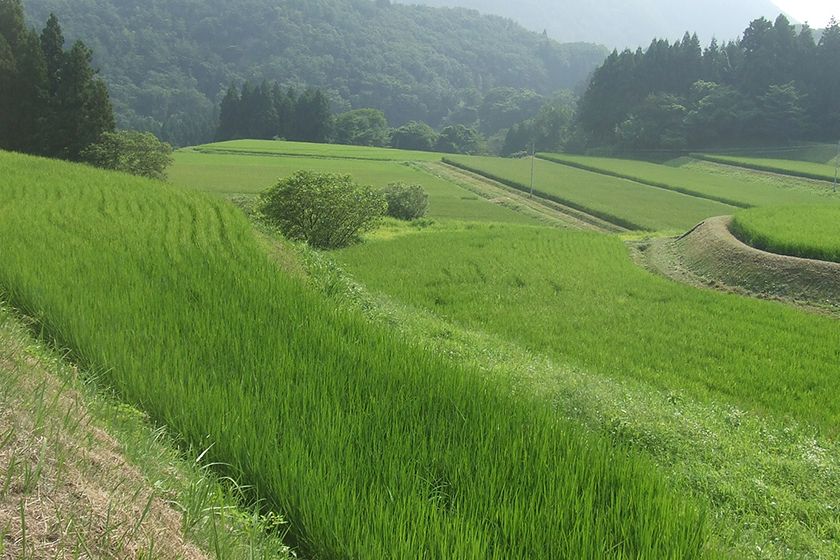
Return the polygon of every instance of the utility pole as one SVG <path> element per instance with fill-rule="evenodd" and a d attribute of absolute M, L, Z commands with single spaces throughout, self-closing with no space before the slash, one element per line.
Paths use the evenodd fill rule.
<path fill-rule="evenodd" d="M 838 153 L 835 159 L 835 171 L 833 191 L 836 193 L 838 184 L 838 177 L 840 174 L 840 141 L 838 141 Z"/>
<path fill-rule="evenodd" d="M 535 171 L 535 141 L 532 141 L 531 160 L 531 170 L 530 185 L 530 189 L 529 198 L 533 198 L 534 183 Z"/>

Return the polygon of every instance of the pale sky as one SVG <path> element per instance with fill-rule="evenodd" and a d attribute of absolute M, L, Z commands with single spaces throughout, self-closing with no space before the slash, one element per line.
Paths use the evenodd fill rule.
<path fill-rule="evenodd" d="M 840 3 L 836 0 L 772 0 L 774 4 L 786 13 L 800 22 L 808 22 L 812 28 L 822 28 L 827 24 L 832 14 L 840 21 Z"/>

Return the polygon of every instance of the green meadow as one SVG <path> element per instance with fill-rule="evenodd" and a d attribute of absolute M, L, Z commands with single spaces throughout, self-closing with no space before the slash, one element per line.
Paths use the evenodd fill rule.
<path fill-rule="evenodd" d="M 565 154 L 539 154 L 543 159 L 587 170 L 614 176 L 721 202 L 740 207 L 750 207 L 785 204 L 801 204 L 825 202 L 824 191 L 800 183 L 800 188 L 788 188 L 770 180 L 765 180 L 760 174 L 753 174 L 752 180 L 746 180 L 733 174 L 718 173 L 714 174 L 688 166 L 690 159 L 681 159 L 662 164 L 626 159 L 580 156 Z"/>
<path fill-rule="evenodd" d="M 368 287 L 466 326 L 495 333 L 516 342 L 531 351 L 546 354 L 585 371 L 616 378 L 629 377 L 663 390 L 743 407 L 759 414 L 791 419 L 818 427 L 825 433 L 836 437 L 840 419 L 838 361 L 840 357 L 840 322 L 801 312 L 782 305 L 692 288 L 654 275 L 633 264 L 624 245 L 617 237 L 539 228 L 491 226 L 466 231 L 421 233 L 384 241 L 374 241 L 342 251 L 338 259 Z"/>
<path fill-rule="evenodd" d="M 347 147 L 339 146 L 335 152 L 322 145 L 305 145 L 318 147 L 309 150 L 319 151 L 323 156 L 315 158 L 298 155 L 289 156 L 260 153 L 208 152 L 190 150 L 181 150 L 174 153 L 175 162 L 168 172 L 170 182 L 178 186 L 223 195 L 253 195 L 273 186 L 280 179 L 300 170 L 348 174 L 357 182 L 379 188 L 384 187 L 393 182 L 403 182 L 422 185 L 429 196 L 429 218 L 518 223 L 535 223 L 526 216 L 491 202 L 454 184 L 424 172 L 401 161 L 353 159 L 338 157 Z"/>
<path fill-rule="evenodd" d="M 232 478 L 249 488 L 253 498 L 289 519 L 295 544 L 307 558 L 440 558 L 694 558 L 702 556 L 707 536 L 704 517 L 693 497 L 674 493 L 648 461 L 559 416 L 549 403 L 514 390 L 502 379 L 491 379 L 430 352 L 348 309 L 343 310 L 271 259 L 241 211 L 218 197 L 81 166 L 0 152 L 0 237 L 0 285 L 6 299 L 33 319 L 42 336 L 69 350 L 72 360 L 100 374 L 123 399 L 139 407 Z M 451 250 L 464 250 L 466 267 L 481 245 L 493 245 L 492 229 L 464 245 L 457 238 L 431 236 L 412 239 L 455 243 Z M 541 230 L 533 229 L 517 242 L 526 251 Z M 582 237 L 597 248 L 601 238 Z M 833 404 L 820 413 L 830 419 Z M 443 274 L 426 268 L 421 276 Z M 832 383 L 817 377 L 814 384 Z"/>
<path fill-rule="evenodd" d="M 726 215 L 734 212 L 736 207 L 720 202 L 696 197 L 623 179 L 574 168 L 538 158 L 535 162 L 534 193 L 592 214 L 626 228 L 634 230 L 684 230 L 711 216 Z M 531 174 L 531 160 L 467 156 L 449 156 L 445 161 L 525 191 L 529 191 Z"/>
<path fill-rule="evenodd" d="M 840 205 L 776 207 L 753 209 L 737 213 L 734 217 L 731 228 L 734 234 L 743 241 L 757 248 L 780 254 L 831 261 L 840 262 Z"/>

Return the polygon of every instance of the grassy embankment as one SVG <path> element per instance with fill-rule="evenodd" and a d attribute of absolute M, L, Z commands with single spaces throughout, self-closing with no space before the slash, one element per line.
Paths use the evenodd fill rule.
<path fill-rule="evenodd" d="M 689 497 L 676 497 L 662 487 L 656 470 L 559 418 L 548 405 L 523 394 L 513 398 L 503 381 L 492 382 L 401 341 L 393 334 L 335 306 L 278 267 L 261 248 L 244 216 L 222 201 L 117 174 L 12 154 L 0 154 L 4 171 L 0 188 L 0 282 L 14 304 L 38 321 L 44 335 L 71 349 L 75 360 L 100 372 L 113 389 L 194 446 L 208 448 L 206 460 L 226 464 L 225 471 L 252 488 L 254 498 L 287 515 L 303 552 L 318 558 L 406 558 L 419 556 L 465 558 L 687 558 L 700 556 L 704 541 L 703 520 Z"/>
<path fill-rule="evenodd" d="M 175 185 L 223 195 L 254 195 L 275 184 L 279 179 L 300 170 L 350 174 L 356 182 L 380 188 L 394 182 L 403 182 L 422 185 L 429 196 L 429 217 L 433 219 L 452 220 L 450 219 L 514 223 L 537 223 L 523 214 L 493 203 L 452 183 L 406 165 L 406 161 L 438 161 L 441 155 L 424 152 L 412 152 L 383 149 L 267 141 L 235 141 L 176 151 L 174 164 L 169 171 L 170 181 Z M 386 159 L 383 154 L 393 159 Z"/>
<path fill-rule="evenodd" d="M 566 154 L 539 154 L 542 158 L 574 167 L 627 179 L 691 195 L 718 201 L 741 208 L 786 204 L 802 204 L 824 202 L 826 193 L 813 189 L 807 190 L 803 188 L 787 188 L 769 181 L 744 181 L 742 177 L 720 173 L 708 173 L 703 170 L 686 166 L 691 160 L 682 159 L 666 164 L 658 164 L 635 160 L 581 156 Z M 763 178 L 760 174 L 755 174 L 759 178 Z"/>
<path fill-rule="evenodd" d="M 638 379 L 660 389 L 682 392 L 697 398 L 740 406 L 757 413 L 811 424 L 826 434 L 836 436 L 840 418 L 838 363 L 840 356 L 840 323 L 828 318 L 806 314 L 781 305 L 691 288 L 654 276 L 633 264 L 622 241 L 602 235 L 499 226 L 466 231 L 423 233 L 387 241 L 375 241 L 340 252 L 340 258 L 366 286 L 465 325 L 495 333 L 535 351 L 594 374 Z"/>
<path fill-rule="evenodd" d="M 743 211 L 735 215 L 731 227 L 732 232 L 742 241 L 756 248 L 779 254 L 830 261 L 840 262 L 840 205 L 772 207 Z"/>
<path fill-rule="evenodd" d="M 539 159 L 535 163 L 535 194 L 572 207 L 632 230 L 684 230 L 711 216 L 732 214 L 736 207 L 718 202 L 578 169 Z M 525 191 L 529 190 L 530 183 L 531 161 L 527 159 L 506 159 L 489 157 L 449 156 L 445 161 Z"/>

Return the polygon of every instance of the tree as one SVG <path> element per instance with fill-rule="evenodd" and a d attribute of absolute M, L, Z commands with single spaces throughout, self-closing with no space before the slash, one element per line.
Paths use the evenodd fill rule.
<path fill-rule="evenodd" d="M 334 122 L 334 139 L 335 143 L 364 146 L 387 146 L 389 132 L 388 123 L 383 112 L 375 109 L 358 109 L 343 113 L 337 116 Z"/>
<path fill-rule="evenodd" d="M 391 146 L 395 148 L 407 150 L 432 151 L 437 141 L 437 133 L 428 125 L 423 122 L 412 121 L 393 130 L 391 137 Z"/>
<path fill-rule="evenodd" d="M 228 140 L 238 138 L 241 125 L 240 106 L 240 96 L 239 92 L 235 86 L 231 85 L 228 89 L 220 104 L 219 123 L 216 133 L 216 140 Z"/>
<path fill-rule="evenodd" d="M 99 141 L 85 148 L 81 155 L 82 160 L 98 167 L 161 180 L 166 180 L 166 169 L 172 162 L 172 147 L 167 143 L 161 142 L 153 134 L 134 131 L 104 132 Z"/>
<path fill-rule="evenodd" d="M 770 85 L 767 91 L 760 99 L 761 112 L 758 124 L 762 140 L 771 143 L 783 143 L 799 137 L 804 127 L 804 112 L 801 101 L 801 96 L 793 82 L 782 85 Z"/>
<path fill-rule="evenodd" d="M 277 227 L 288 239 L 305 241 L 315 247 L 326 249 L 345 247 L 358 238 L 359 234 L 375 227 L 388 207 L 384 195 L 379 191 L 354 183 L 349 175 L 344 175 L 298 171 L 259 196 L 258 209 L 267 222 Z"/>
<path fill-rule="evenodd" d="M 402 220 L 410 221 L 423 217 L 426 213 L 428 206 L 428 196 L 421 185 L 411 185 L 404 183 L 391 183 L 383 190 L 387 204 L 387 214 L 392 217 Z"/>
<path fill-rule="evenodd" d="M 439 152 L 450 153 L 473 154 L 478 153 L 481 148 L 481 137 L 474 129 L 461 125 L 445 127 L 441 132 L 438 138 L 434 149 Z"/>
<path fill-rule="evenodd" d="M 684 121 L 687 111 L 684 100 L 670 94 L 651 94 L 619 127 L 617 135 L 622 146 L 629 149 L 681 149 L 686 146 L 687 140 Z"/>
<path fill-rule="evenodd" d="M 309 88 L 297 99 L 294 122 L 295 135 L 294 139 L 306 142 L 315 142 L 322 143 L 328 140 L 331 130 L 331 120 L 332 116 L 329 101 L 323 92 L 314 88 Z"/>

